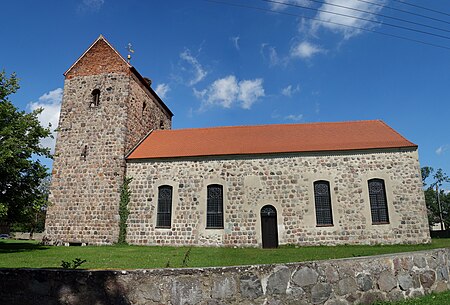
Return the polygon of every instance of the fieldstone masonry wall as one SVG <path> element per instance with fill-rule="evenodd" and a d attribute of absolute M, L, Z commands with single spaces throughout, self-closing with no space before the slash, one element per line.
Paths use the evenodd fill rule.
<path fill-rule="evenodd" d="M 100 37 L 82 57 L 69 70 L 66 75 L 52 174 L 51 194 L 49 199 L 51 203 L 47 212 L 45 242 L 52 244 L 71 243 L 108 244 L 117 242 L 119 226 L 118 210 L 120 198 L 120 190 L 126 171 L 125 155 L 152 129 L 171 128 L 171 116 L 157 100 L 114 49 Z M 99 105 L 92 105 L 94 88 L 100 92 Z"/>
<path fill-rule="evenodd" d="M 165 304 L 181 305 L 190 304 L 215 305 L 236 304 L 269 304 L 273 305 L 292 304 L 300 305 L 313 304 L 333 305 L 370 304 L 379 300 L 388 300 L 395 301 L 450 289 L 449 278 L 449 249 L 439 249 L 427 251 L 359 258 L 287 264 L 215 268 L 138 270 L 132 271 L 84 271 L 50 270 L 0 269 L 0 281 L 3 285 L 0 291 L 0 299 L 2 303 L 11 305 L 44 304 L 64 304 L 68 305 L 91 304 L 103 305 L 112 304 L 148 305 Z"/>
<path fill-rule="evenodd" d="M 365 244 L 426 243 L 430 241 L 417 150 L 385 150 L 376 151 L 341 152 L 318 154 L 280 154 L 276 156 L 235 156 L 219 158 L 208 157 L 184 159 L 127 161 L 127 176 L 132 177 L 130 211 L 127 240 L 131 244 L 156 245 L 171 244 L 175 245 L 258 246 L 262 245 L 260 210 L 265 205 L 273 205 L 277 210 L 278 235 L 280 244 L 316 245 L 321 244 Z M 390 224 L 372 225 L 367 180 L 381 177 L 385 182 Z M 224 229 L 206 229 L 206 192 L 208 184 L 222 184 L 224 191 Z M 318 180 L 327 180 L 330 184 L 333 219 L 333 226 L 321 227 L 316 225 L 313 183 Z M 158 188 L 161 184 L 173 186 L 172 225 L 170 229 L 155 228 L 158 196 Z"/>
<path fill-rule="evenodd" d="M 124 159 L 126 119 L 126 102 L 128 93 L 129 81 L 128 75 L 110 73 L 102 75 L 78 77 L 66 80 L 54 159 L 50 200 L 52 204 L 48 209 L 46 223 L 46 236 L 54 241 L 73 242 L 86 242 L 102 244 L 110 243 L 117 240 L 119 189 L 123 179 L 126 164 Z M 99 107 L 89 107 L 92 98 L 91 93 L 94 88 L 102 88 Z"/>
<path fill-rule="evenodd" d="M 129 152 L 150 130 L 161 129 L 171 129 L 171 116 L 155 101 L 155 97 L 152 96 L 148 89 L 145 88 L 133 74 L 130 83 L 130 94 L 128 102 L 127 127 L 128 132 L 127 135 L 127 143 L 126 152 Z"/>

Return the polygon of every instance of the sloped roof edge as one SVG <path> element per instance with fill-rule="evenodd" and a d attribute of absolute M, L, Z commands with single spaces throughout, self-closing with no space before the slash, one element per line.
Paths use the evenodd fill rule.
<path fill-rule="evenodd" d="M 139 80 L 143 86 L 149 90 L 151 94 L 155 97 L 160 104 L 168 113 L 171 117 L 173 117 L 173 113 L 172 112 L 168 107 L 162 100 L 149 84 L 145 81 L 143 77 L 137 70 L 137 69 L 132 66 L 130 66 L 130 69 Z"/>
<path fill-rule="evenodd" d="M 397 148 L 417 148 L 417 145 L 409 141 L 381 120 L 363 121 L 293 124 L 258 125 L 254 126 L 239 126 L 204 128 L 197 128 L 173 130 L 156 130 L 143 141 L 133 152 L 128 155 L 126 159 L 143 159 L 235 155 L 242 155 L 305 152 L 340 151 Z"/>

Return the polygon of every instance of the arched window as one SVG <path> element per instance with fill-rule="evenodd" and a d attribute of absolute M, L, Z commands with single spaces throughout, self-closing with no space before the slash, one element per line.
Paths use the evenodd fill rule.
<path fill-rule="evenodd" d="M 314 194 L 315 202 L 316 220 L 317 226 L 333 226 L 332 210 L 331 203 L 330 186 L 328 181 L 315 181 L 314 184 Z"/>
<path fill-rule="evenodd" d="M 223 228 L 223 186 L 215 184 L 213 185 L 208 185 L 207 190 L 207 221 L 206 228 Z"/>
<path fill-rule="evenodd" d="M 90 104 L 90 108 L 97 107 L 99 106 L 100 98 L 100 90 L 98 89 L 94 89 L 91 94 L 92 95 L 92 99 Z"/>
<path fill-rule="evenodd" d="M 172 187 L 167 185 L 158 187 L 158 195 L 157 218 L 157 222 L 156 226 L 160 228 L 170 228 L 171 226 L 172 201 Z"/>
<path fill-rule="evenodd" d="M 369 196 L 371 209 L 372 221 L 373 224 L 384 224 L 389 223 L 389 219 L 388 212 L 387 203 L 384 180 L 380 179 L 372 179 L 368 181 Z"/>

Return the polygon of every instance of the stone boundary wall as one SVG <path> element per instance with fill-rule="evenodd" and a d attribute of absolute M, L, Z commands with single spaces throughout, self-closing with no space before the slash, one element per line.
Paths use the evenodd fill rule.
<path fill-rule="evenodd" d="M 449 259 L 450 249 L 437 249 L 426 251 L 324 261 L 271 265 L 212 268 L 158 269 L 149 270 L 113 271 L 23 269 L 0 269 L 0 281 L 2 285 L 0 292 L 1 304 L 68 304 L 72 305 L 85 304 L 200 304 L 208 305 L 231 304 L 320 304 L 330 305 L 370 304 L 378 300 L 399 300 L 449 289 Z"/>
<path fill-rule="evenodd" d="M 11 235 L 13 239 L 26 240 L 33 240 L 42 241 L 43 237 L 44 237 L 44 233 L 33 233 L 32 237 L 29 232 L 11 232 L 10 235 Z"/>

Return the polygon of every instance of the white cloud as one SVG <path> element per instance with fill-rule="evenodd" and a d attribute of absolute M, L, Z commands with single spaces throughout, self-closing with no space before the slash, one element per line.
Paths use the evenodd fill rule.
<path fill-rule="evenodd" d="M 164 83 L 160 83 L 162 84 L 158 84 L 155 90 L 155 91 L 161 99 L 163 99 L 165 98 L 167 94 L 170 90 L 171 89 L 169 85 Z"/>
<path fill-rule="evenodd" d="M 239 51 L 240 49 L 239 43 L 240 37 L 238 36 L 234 37 L 231 37 L 230 40 L 232 41 L 235 48 L 235 49 Z"/>
<path fill-rule="evenodd" d="M 386 1 L 384 0 L 375 0 L 374 2 L 382 6 L 371 5 L 369 2 L 365 2 L 350 0 L 326 0 L 319 8 L 321 11 L 317 12 L 315 18 L 329 22 L 321 22 L 316 20 L 312 21 L 311 26 L 312 30 L 315 31 L 321 27 L 328 29 L 334 32 L 343 34 L 345 39 L 347 39 L 360 33 L 362 31 L 351 27 L 372 28 L 378 25 L 368 20 L 376 21 L 376 16 L 373 15 L 381 10 Z M 344 16 L 342 15 L 347 15 L 365 19 L 363 20 Z M 350 8 L 350 10 L 342 7 L 343 6 Z M 340 7 L 333 5 L 339 5 Z M 340 25 L 334 23 L 336 23 L 342 24 Z"/>
<path fill-rule="evenodd" d="M 99 11 L 104 4 L 105 1 L 103 0 L 84 0 L 79 4 L 78 9 L 78 11 L 83 12 L 95 12 Z"/>
<path fill-rule="evenodd" d="M 321 47 L 310 42 L 306 41 L 302 41 L 297 43 L 292 46 L 287 56 L 279 56 L 277 52 L 276 48 L 266 43 L 261 44 L 260 52 L 263 58 L 268 60 L 270 66 L 281 66 L 285 67 L 294 59 L 300 58 L 301 59 L 310 59 L 314 56 L 318 54 L 327 53 L 327 51 Z"/>
<path fill-rule="evenodd" d="M 290 97 L 294 94 L 300 91 L 300 87 L 298 84 L 294 87 L 291 85 L 289 85 L 281 90 L 282 95 L 289 97 Z"/>
<path fill-rule="evenodd" d="M 63 90 L 61 87 L 44 94 L 39 98 L 37 102 L 30 102 L 27 107 L 32 111 L 37 109 L 42 108 L 42 112 L 37 116 L 42 126 L 45 127 L 51 126 L 51 128 L 53 139 L 49 137 L 42 140 L 40 144 L 44 147 L 49 147 L 54 154 L 55 143 L 56 139 L 56 132 L 55 130 L 58 126 L 61 104 L 63 94 Z"/>
<path fill-rule="evenodd" d="M 194 96 L 198 98 L 199 99 L 204 99 L 204 98 L 208 91 L 207 89 L 202 90 L 198 90 L 195 88 L 193 88 Z"/>
<path fill-rule="evenodd" d="M 263 97 L 265 94 L 264 89 L 262 85 L 263 81 L 262 79 L 256 79 L 254 80 L 243 80 L 239 82 L 239 91 L 238 100 L 242 101 L 241 107 L 245 109 L 250 109 L 252 105 L 259 97 Z"/>
<path fill-rule="evenodd" d="M 284 117 L 285 120 L 288 120 L 296 122 L 302 121 L 303 118 L 303 114 L 293 115 L 295 114 L 291 114 Z"/>
<path fill-rule="evenodd" d="M 235 76 L 229 76 L 224 78 L 214 81 L 210 87 L 208 91 L 208 102 L 212 104 L 216 103 L 220 105 L 225 108 L 230 108 L 232 103 L 236 100 L 239 93 L 239 86 Z"/>
<path fill-rule="evenodd" d="M 270 64 L 272 65 L 276 65 L 280 63 L 280 59 L 276 50 L 274 47 L 269 46 L 268 48 L 269 52 L 269 56 Z"/>
<path fill-rule="evenodd" d="M 189 49 L 187 49 L 181 53 L 180 54 L 180 58 L 188 63 L 191 67 L 189 70 L 192 75 L 192 77 L 188 84 L 190 86 L 194 85 L 201 81 L 205 78 L 208 73 L 207 72 L 202 66 L 197 59 L 191 53 Z"/>
<path fill-rule="evenodd" d="M 297 42 L 301 36 L 302 41 L 294 44 L 291 48 L 289 54 L 284 56 L 280 56 L 275 48 L 267 44 L 263 44 L 261 48 L 261 53 L 264 58 L 269 58 L 271 66 L 279 65 L 286 66 L 295 58 L 306 59 L 310 59 L 316 55 L 328 53 L 327 49 L 319 46 L 311 42 L 311 39 L 319 39 L 324 30 L 333 32 L 342 36 L 345 40 L 364 32 L 358 28 L 371 29 L 382 25 L 374 14 L 380 12 L 388 0 L 373 0 L 372 2 L 349 0 L 324 0 L 320 2 L 308 0 L 277 0 L 268 4 L 272 10 L 280 11 L 289 10 L 293 13 L 298 13 L 300 9 L 298 6 L 309 7 L 317 11 L 312 17 L 316 20 L 312 20 L 300 17 L 298 28 L 299 35 L 291 39 Z"/>
<path fill-rule="evenodd" d="M 449 148 L 450 146 L 448 145 L 443 145 L 439 147 L 438 147 L 435 152 L 437 155 L 441 155 L 445 153 Z"/>
<path fill-rule="evenodd" d="M 230 108 L 237 104 L 244 109 L 250 109 L 253 104 L 261 97 L 265 96 L 262 79 L 246 80 L 238 81 L 234 75 L 229 75 L 229 76 L 216 80 L 206 89 L 199 91 L 194 88 L 194 95 L 203 101 L 202 107 L 216 105 L 225 108 Z"/>
<path fill-rule="evenodd" d="M 290 53 L 291 57 L 296 58 L 307 59 L 312 58 L 315 54 L 325 53 L 326 51 L 320 47 L 314 44 L 307 41 L 303 41 L 291 47 Z"/>
<path fill-rule="evenodd" d="M 260 52 L 262 56 L 264 59 L 268 58 L 270 67 L 271 66 L 284 65 L 288 64 L 289 58 L 285 57 L 286 58 L 281 58 L 278 54 L 276 48 L 266 43 L 262 43 L 264 44 L 261 44 Z"/>

